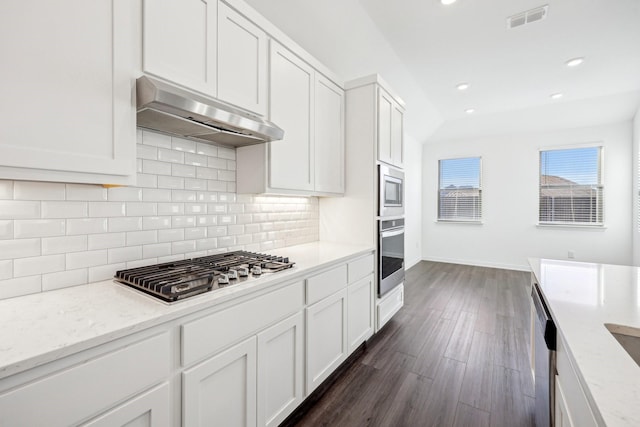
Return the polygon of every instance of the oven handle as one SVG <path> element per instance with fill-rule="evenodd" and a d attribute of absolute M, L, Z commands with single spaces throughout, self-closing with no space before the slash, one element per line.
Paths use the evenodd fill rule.
<path fill-rule="evenodd" d="M 388 237 L 397 236 L 405 233 L 403 228 L 400 229 L 393 230 L 387 231 L 383 231 L 382 230 L 381 235 L 383 238 Z"/>

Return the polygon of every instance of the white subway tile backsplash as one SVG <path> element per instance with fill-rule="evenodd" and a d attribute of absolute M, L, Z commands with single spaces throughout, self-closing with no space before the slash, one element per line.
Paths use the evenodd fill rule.
<path fill-rule="evenodd" d="M 78 269 L 76 270 L 71 270 L 53 273 L 44 274 L 42 277 L 42 290 L 46 291 L 64 288 L 88 283 L 88 269 Z"/>
<path fill-rule="evenodd" d="M 151 217 L 143 217 L 143 230 L 158 229 L 162 229 L 171 228 L 171 217 L 165 216 L 155 216 Z"/>
<path fill-rule="evenodd" d="M 71 201 L 107 201 L 107 189 L 97 185 L 77 184 L 66 184 L 66 200 Z"/>
<path fill-rule="evenodd" d="M 151 145 L 156 147 L 165 148 L 171 148 L 171 137 L 167 135 L 151 132 L 143 132 L 142 139 L 142 143 L 146 145 Z"/>
<path fill-rule="evenodd" d="M 14 277 L 19 277 L 30 276 L 38 274 L 51 273 L 65 270 L 65 255 L 61 254 L 56 255 L 40 256 L 37 257 L 16 259 L 14 261 L 13 273 Z"/>
<path fill-rule="evenodd" d="M 158 176 L 158 188 L 169 189 L 184 189 L 184 178 L 179 177 L 167 176 Z"/>
<path fill-rule="evenodd" d="M 59 183 L 36 182 L 24 181 L 15 181 L 14 186 L 14 200 L 36 200 L 40 201 L 45 200 L 65 200 L 65 184 Z"/>
<path fill-rule="evenodd" d="M 142 171 L 144 174 L 167 175 L 171 175 L 171 165 L 172 164 L 158 161 L 150 160 L 143 159 L 142 162 Z"/>
<path fill-rule="evenodd" d="M 108 201 L 113 202 L 120 201 L 118 202 L 137 201 L 142 201 L 142 189 L 133 187 L 115 187 L 108 189 Z"/>
<path fill-rule="evenodd" d="M 87 249 L 92 250 L 113 248 L 124 247 L 126 242 L 125 239 L 125 232 L 120 232 L 116 233 L 112 231 L 111 233 L 97 234 L 87 236 L 88 240 Z"/>
<path fill-rule="evenodd" d="M 12 239 L 14 235 L 14 221 L 10 220 L 0 220 L 0 239 Z"/>
<path fill-rule="evenodd" d="M 108 231 L 106 218 L 85 218 L 81 219 L 67 219 L 67 235 L 80 235 L 93 234 L 104 233 Z"/>
<path fill-rule="evenodd" d="M 120 263 L 116 264 L 111 264 L 103 265 L 92 267 L 88 269 L 88 281 L 93 282 L 113 279 L 116 271 L 125 269 L 127 268 L 126 263 Z"/>
<path fill-rule="evenodd" d="M 143 191 L 143 201 L 148 202 L 167 202 L 171 201 L 172 194 L 170 189 L 149 189 L 145 188 Z"/>
<path fill-rule="evenodd" d="M 0 261 L 0 280 L 3 280 L 8 279 L 13 277 L 13 261 L 11 260 L 3 260 L 5 261 Z"/>
<path fill-rule="evenodd" d="M 159 257 L 171 255 L 171 243 L 160 243 L 158 244 L 151 244 L 143 246 L 143 258 Z"/>
<path fill-rule="evenodd" d="M 0 180 L 0 199 L 13 199 L 13 187 L 14 183 L 13 181 L 5 180 Z"/>
<path fill-rule="evenodd" d="M 199 154 L 185 153 L 184 163 L 188 165 L 199 166 L 207 166 L 208 162 L 208 157 L 204 155 Z"/>
<path fill-rule="evenodd" d="M 41 292 L 42 290 L 41 281 L 42 275 L 35 275 L 33 276 L 11 279 L 0 282 L 0 299 L 4 299 Z"/>
<path fill-rule="evenodd" d="M 89 217 L 98 217 L 102 218 L 107 217 L 120 217 L 125 216 L 125 202 L 91 202 L 88 204 L 89 212 Z"/>
<path fill-rule="evenodd" d="M 62 254 L 70 252 L 77 252 L 89 249 L 88 248 L 88 236 L 84 235 L 77 236 L 50 237 L 41 239 L 42 255 Z"/>
<path fill-rule="evenodd" d="M 215 157 L 217 156 L 217 147 L 213 145 L 205 143 L 197 142 L 196 145 L 196 153 L 198 154 Z"/>
<path fill-rule="evenodd" d="M 172 137 L 172 149 L 175 150 L 192 153 L 196 153 L 196 142 L 176 137 Z"/>
<path fill-rule="evenodd" d="M 184 159 L 185 153 L 181 152 L 170 149 L 158 149 L 158 160 L 165 162 L 174 163 L 179 163 L 184 164 Z"/>
<path fill-rule="evenodd" d="M 113 248 L 108 250 L 108 263 L 111 264 L 124 262 L 138 260 L 143 258 L 142 246 L 131 246 L 133 247 Z"/>
<path fill-rule="evenodd" d="M 193 227 L 189 228 L 185 228 L 184 231 L 184 239 L 189 240 L 199 239 L 204 238 L 206 237 L 207 231 L 206 227 Z"/>
<path fill-rule="evenodd" d="M 41 220 L 18 220 L 14 221 L 14 237 L 18 239 L 36 237 L 40 237 L 61 236 L 65 234 L 65 229 L 66 223 L 64 219 L 45 219 Z"/>
<path fill-rule="evenodd" d="M 158 236 L 158 242 L 170 242 L 184 240 L 185 238 L 185 229 L 168 229 L 164 230 L 157 230 Z"/>
<path fill-rule="evenodd" d="M 171 164 L 171 174 L 174 176 L 190 178 L 196 178 L 196 166 L 180 164 Z M 198 176 L 199 180 L 203 177 Z"/>
<path fill-rule="evenodd" d="M 66 254 L 66 269 L 76 269 L 97 266 L 107 264 L 107 257 L 108 253 L 106 249 L 101 250 L 97 250 L 69 253 Z"/>
<path fill-rule="evenodd" d="M 101 280 L 110 280 L 117 270 L 205 255 L 210 255 L 238 249 L 257 251 L 318 240 L 318 198 L 235 195 L 236 164 L 235 149 L 161 135 L 138 129 L 137 186 L 107 188 L 97 185 L 26 182 L 0 180 L 0 298 L 50 290 Z"/>
<path fill-rule="evenodd" d="M 109 232 L 117 232 L 138 231 L 143 229 L 143 217 L 125 217 L 121 218 L 108 218 L 108 226 Z"/>
<path fill-rule="evenodd" d="M 88 216 L 88 202 L 68 201 L 43 201 L 41 204 L 41 214 L 42 218 L 59 218 L 63 219 L 70 218 L 82 218 Z"/>
<path fill-rule="evenodd" d="M 0 240 L 0 260 L 9 259 L 14 259 L 37 256 L 41 255 L 40 239 L 16 239 L 12 240 Z"/>
<path fill-rule="evenodd" d="M 187 240 L 183 241 L 171 242 L 171 250 L 173 254 L 177 254 L 196 251 L 196 242 L 192 240 Z"/>
<path fill-rule="evenodd" d="M 157 215 L 158 207 L 157 203 L 151 202 L 127 202 L 125 210 L 127 216 L 153 216 Z"/>
<path fill-rule="evenodd" d="M 41 202 L 37 201 L 26 201 L 0 200 L 0 219 L 17 219 L 40 218 L 40 212 Z"/>
<path fill-rule="evenodd" d="M 143 231 L 126 232 L 126 245 L 129 246 L 141 245 L 155 243 L 158 241 L 158 231 L 154 230 L 147 230 Z"/>

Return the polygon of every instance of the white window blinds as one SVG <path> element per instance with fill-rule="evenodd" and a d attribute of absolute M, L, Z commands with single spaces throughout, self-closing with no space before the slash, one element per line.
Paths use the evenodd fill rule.
<path fill-rule="evenodd" d="M 603 225 L 604 191 L 602 183 L 602 147 L 586 147 L 584 148 L 547 150 L 540 153 L 539 222 L 545 224 Z"/>
<path fill-rule="evenodd" d="M 439 160 L 439 184 L 438 207 L 438 221 L 480 221 L 482 208 L 481 171 L 481 157 L 476 157 Z"/>

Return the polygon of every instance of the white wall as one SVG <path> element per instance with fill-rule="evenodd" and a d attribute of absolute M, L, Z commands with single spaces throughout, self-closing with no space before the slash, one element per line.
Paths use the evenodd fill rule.
<path fill-rule="evenodd" d="M 632 261 L 633 265 L 640 266 L 640 223 L 639 219 L 640 215 L 640 135 L 640 108 L 637 110 L 633 123 L 633 155 L 632 159 L 633 167 L 633 191 L 632 195 L 633 211 L 632 231 L 633 239 L 633 257 Z"/>
<path fill-rule="evenodd" d="M 567 259 L 568 251 L 573 249 L 576 261 L 589 261 L 629 265 L 632 259 L 632 196 L 632 123 L 628 121 L 619 124 L 541 133 L 516 134 L 428 143 L 423 148 L 423 259 L 459 263 L 528 270 L 527 257 L 540 257 Z M 537 227 L 539 149 L 601 141 L 604 146 L 605 229 Z M 436 223 L 437 211 L 438 159 L 469 156 L 482 156 L 483 214 L 483 225 Z"/>
<path fill-rule="evenodd" d="M 404 137 L 405 163 L 404 161 L 405 182 L 405 198 L 406 202 L 405 207 L 405 268 L 409 268 L 421 260 L 422 256 L 422 149 L 422 145 L 405 133 Z"/>

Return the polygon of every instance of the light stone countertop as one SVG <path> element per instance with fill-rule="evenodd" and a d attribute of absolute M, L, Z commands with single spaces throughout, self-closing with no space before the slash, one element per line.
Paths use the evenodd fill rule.
<path fill-rule="evenodd" d="M 530 258 L 529 262 L 559 331 L 567 344 L 569 355 L 597 419 L 610 427 L 623 427 L 640 426 L 640 368 L 605 327 L 605 323 L 624 326 L 621 331 L 631 335 L 640 336 L 640 269 L 636 267 Z"/>
<path fill-rule="evenodd" d="M 305 277 L 319 270 L 371 252 L 375 249 L 367 246 L 322 242 L 315 242 L 301 245 L 275 249 L 268 252 L 275 255 L 289 257 L 295 267 L 270 275 L 265 274 L 261 278 L 203 294 L 169 305 L 140 292 L 110 280 L 36 294 L 13 298 L 0 301 L 0 379 L 78 352 L 225 302 L 289 281 Z"/>

